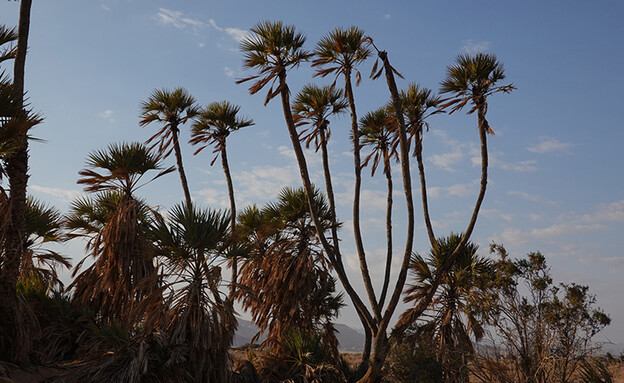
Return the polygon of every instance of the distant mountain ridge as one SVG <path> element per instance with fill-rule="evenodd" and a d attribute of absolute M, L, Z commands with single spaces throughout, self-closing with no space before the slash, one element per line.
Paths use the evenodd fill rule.
<path fill-rule="evenodd" d="M 347 352 L 361 352 L 364 344 L 364 334 L 344 324 L 335 324 L 340 351 Z M 233 347 L 240 347 L 251 342 L 251 340 L 259 331 L 258 327 L 253 322 L 241 318 L 237 318 L 238 322 L 238 328 L 234 337 Z M 261 335 L 255 343 L 260 343 L 265 340 L 265 336 Z"/>

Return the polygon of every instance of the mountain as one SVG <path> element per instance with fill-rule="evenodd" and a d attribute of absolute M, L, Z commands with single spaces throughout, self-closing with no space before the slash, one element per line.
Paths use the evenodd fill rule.
<path fill-rule="evenodd" d="M 335 327 L 337 331 L 337 337 L 339 341 L 339 347 L 341 351 L 350 352 L 361 352 L 364 342 L 364 334 L 344 324 L 336 324 Z M 257 326 L 252 322 L 238 317 L 238 328 L 234 337 L 233 347 L 240 347 L 250 343 L 253 336 L 257 334 L 259 330 Z M 261 343 L 266 338 L 262 336 L 254 343 Z"/>

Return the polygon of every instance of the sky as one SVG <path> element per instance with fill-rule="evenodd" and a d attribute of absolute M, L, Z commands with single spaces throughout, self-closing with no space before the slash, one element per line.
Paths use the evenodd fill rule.
<path fill-rule="evenodd" d="M 76 182 L 87 155 L 114 142 L 144 141 L 155 132 L 156 126 L 139 127 L 139 105 L 154 89 L 184 87 L 203 105 L 224 99 L 241 106 L 242 113 L 256 123 L 228 137 L 228 151 L 238 207 L 272 201 L 283 186 L 301 186 L 278 98 L 264 107 L 264 95 L 250 95 L 245 85 L 235 85 L 235 80 L 254 73 L 243 69 L 238 44 L 254 24 L 266 20 L 281 20 L 307 35 L 306 49 L 312 50 L 317 40 L 334 28 L 355 25 L 365 30 L 388 55 L 394 67 L 406 78 L 397 82 L 401 89 L 414 82 L 437 91 L 446 69 L 460 53 L 493 52 L 504 65 L 508 82 L 518 87 L 512 94 L 494 94 L 489 100 L 488 119 L 496 134 L 489 138 L 490 176 L 486 198 L 472 238 L 485 256 L 492 241 L 503 244 L 514 258 L 539 250 L 545 255 L 556 281 L 589 285 L 598 305 L 611 315 L 613 323 L 599 334 L 598 339 L 624 343 L 624 305 L 620 294 L 624 289 L 624 199 L 623 154 L 624 132 L 620 116 L 624 60 L 621 39 L 624 34 L 624 3 L 617 1 L 488 1 L 484 0 L 402 1 L 260 1 L 34 0 L 26 68 L 26 88 L 31 107 L 46 116 L 33 135 L 45 141 L 31 143 L 29 193 L 66 212 L 72 200 L 84 192 Z M 457 114 L 432 116 L 424 141 L 424 155 L 434 228 L 438 236 L 465 230 L 478 190 L 480 171 L 476 115 Z M 349 276 L 363 293 L 351 230 L 353 163 L 349 139 L 349 119 L 346 115 L 331 121 L 330 159 L 335 179 L 339 219 L 344 223 L 341 232 Z M 362 225 L 373 281 L 381 288 L 385 250 L 384 236 L 385 182 L 380 171 L 373 177 L 364 169 Z M 203 207 L 228 208 L 224 175 L 218 162 L 212 168 L 210 150 L 193 157 L 191 145 L 182 145 L 183 157 L 193 199 Z M 383 80 L 369 80 L 373 59 L 360 65 L 363 81 L 354 91 L 359 116 L 386 103 L 390 96 Z M 172 173 L 138 190 L 138 194 L 164 211 L 184 199 L 178 177 Z M 399 193 L 394 196 L 395 272 L 399 267 L 405 235 L 405 204 Z M 308 63 L 287 73 L 292 96 L 307 83 L 328 84 L 333 80 L 315 78 Z M 414 250 L 425 255 L 429 249 L 422 219 L 422 209 L 418 204 Z M 0 24 L 17 25 L 19 2 L 0 2 Z M 307 151 L 313 180 L 322 185 L 320 155 Z M 361 326 L 353 310 L 347 306 L 338 321 L 357 327 Z M 82 244 L 70 243 L 62 251 L 77 260 L 83 256 Z M 394 169 L 395 190 L 402 190 L 400 173 Z M 189 141 L 189 127 L 182 127 L 181 142 Z M 414 191 L 418 192 L 417 173 L 413 165 Z"/>

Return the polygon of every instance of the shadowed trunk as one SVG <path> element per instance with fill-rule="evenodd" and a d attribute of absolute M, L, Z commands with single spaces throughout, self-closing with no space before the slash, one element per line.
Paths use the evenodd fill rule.
<path fill-rule="evenodd" d="M 353 227 L 356 246 L 365 288 L 369 298 L 375 319 L 381 321 L 381 315 L 368 269 L 362 238 L 360 224 L 360 205 L 361 183 L 361 167 L 359 133 L 356 110 L 351 82 L 351 72 L 350 68 L 346 68 L 344 73 L 345 81 L 345 92 L 350 108 L 351 122 L 353 142 L 355 179 L 353 207 Z"/>
<path fill-rule="evenodd" d="M 384 174 L 386 175 L 387 185 L 387 198 L 386 221 L 387 252 L 384 279 L 382 290 L 379 301 L 379 307 L 383 308 L 385 301 L 390 281 L 393 252 L 392 231 L 392 226 L 393 184 L 391 171 L 390 158 L 386 147 L 384 154 Z"/>
<path fill-rule="evenodd" d="M 182 160 L 181 151 L 178 138 L 179 132 L 177 125 L 173 126 L 173 124 L 171 128 L 172 132 L 172 136 L 174 147 L 174 152 L 178 169 L 181 182 L 185 198 L 186 204 L 191 207 L 192 202 L 187 180 L 184 169 Z"/>
<path fill-rule="evenodd" d="M 227 152 L 225 138 L 223 138 L 223 142 L 221 142 L 221 161 L 226 180 L 230 205 L 231 216 L 230 217 L 231 235 L 234 235 L 236 226 L 236 210 L 234 190 L 227 157 Z M 232 277 L 229 295 L 230 299 L 232 299 L 236 289 L 237 278 L 238 274 L 237 259 L 235 255 L 232 260 Z"/>
<path fill-rule="evenodd" d="M 331 229 L 333 242 L 336 254 L 338 257 L 340 253 L 339 246 L 339 240 L 337 232 L 337 218 L 335 210 L 335 203 L 334 194 L 329 164 L 327 145 L 327 140 L 325 128 L 321 128 L 319 132 L 320 136 L 322 157 L 324 176 L 328 200 L 332 222 L 334 224 Z"/>
<path fill-rule="evenodd" d="M 30 338 L 28 332 L 33 324 L 21 315 L 16 288 L 23 249 L 23 235 L 25 223 L 26 197 L 26 191 L 28 179 L 28 146 L 27 139 L 24 135 L 21 141 L 19 149 L 8 157 L 6 170 L 10 185 L 10 220 L 5 234 L 4 255 L 0 271 L 0 359 L 21 364 L 27 362 L 27 356 L 31 346 Z M 32 0 L 21 0 L 20 8 L 17 47 L 17 52 L 14 64 L 14 90 L 20 113 L 23 106 L 24 90 L 24 75 L 30 23 L 30 13 Z"/>

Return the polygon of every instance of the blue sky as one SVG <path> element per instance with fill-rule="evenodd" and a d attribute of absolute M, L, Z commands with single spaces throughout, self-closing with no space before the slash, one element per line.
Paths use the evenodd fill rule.
<path fill-rule="evenodd" d="M 308 37 L 307 49 L 312 49 L 317 40 L 334 27 L 356 25 L 365 30 L 404 76 L 400 88 L 413 81 L 436 91 L 447 67 L 459 53 L 483 51 L 496 54 L 505 67 L 508 80 L 519 88 L 511 94 L 491 96 L 488 117 L 496 135 L 490 138 L 491 167 L 489 189 L 473 238 L 485 254 L 491 240 L 503 243 L 515 257 L 538 249 L 546 255 L 557 280 L 589 284 L 601 307 L 611 314 L 613 323 L 600 337 L 624 343 L 624 307 L 620 295 L 624 288 L 624 198 L 623 155 L 624 131 L 619 113 L 624 85 L 624 52 L 622 46 L 624 5 L 618 1 L 551 1 L 330 1 L 235 1 L 59 0 L 34 2 L 25 86 L 32 106 L 47 118 L 34 134 L 47 142 L 31 144 L 30 193 L 66 211 L 70 201 L 82 192 L 75 180 L 88 152 L 116 141 L 145 141 L 156 127 L 138 127 L 139 104 L 156 88 L 185 87 L 203 104 L 226 99 L 241 106 L 242 112 L 257 123 L 229 137 L 229 154 L 239 206 L 272 200 L 282 186 L 300 184 L 278 99 L 263 107 L 263 95 L 249 96 L 246 86 L 233 83 L 244 75 L 237 43 L 251 26 L 262 20 L 281 20 L 294 25 Z M 431 117 L 424 150 L 436 233 L 440 235 L 464 229 L 478 190 L 478 140 L 475 117 L 461 113 Z M 336 178 L 344 247 L 353 279 L 359 279 L 353 247 L 349 218 L 352 175 L 347 115 L 332 122 L 331 162 Z M 363 227 L 374 280 L 381 284 L 383 249 L 384 180 L 365 171 Z M 204 206 L 227 207 L 226 186 L 219 166 L 210 167 L 209 151 L 193 157 L 190 146 L 182 148 L 193 198 Z M 367 79 L 373 60 L 361 65 L 364 82 L 354 91 L 359 116 L 385 103 L 389 95 L 384 83 Z M 138 191 L 153 205 L 166 209 L 183 199 L 177 176 L 172 174 Z M 332 80 L 313 79 L 308 64 L 288 73 L 293 94 L 310 81 L 325 85 Z M 0 2 L 0 24 L 16 25 L 19 2 Z M 403 201 L 398 194 L 395 202 L 397 253 L 401 252 L 404 233 Z M 424 254 L 429 248 L 420 219 L 414 249 Z M 308 152 L 313 177 L 321 184 L 320 158 Z M 346 309 L 340 321 L 359 326 L 351 309 Z M 79 258 L 82 245 L 73 243 L 64 250 Z M 183 129 L 182 141 L 188 141 L 188 129 Z"/>

